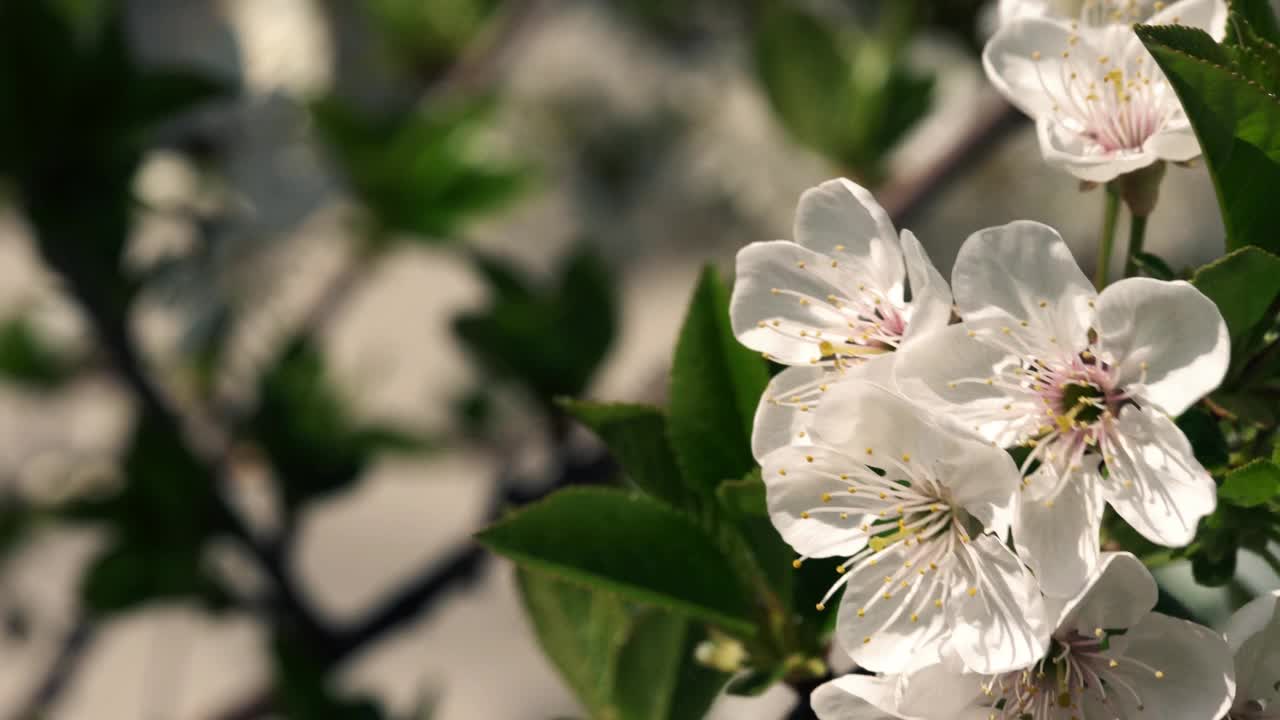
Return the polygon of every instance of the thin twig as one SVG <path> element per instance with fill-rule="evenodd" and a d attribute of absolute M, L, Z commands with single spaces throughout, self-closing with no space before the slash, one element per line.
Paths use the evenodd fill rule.
<path fill-rule="evenodd" d="M 923 172 L 899 182 L 892 182 L 878 193 L 887 212 L 899 226 L 910 224 L 937 195 L 978 164 L 978 160 L 995 144 L 1015 130 L 1025 126 L 1028 122 L 1021 112 L 1003 100 L 991 99 L 967 132 L 943 155 Z"/>
<path fill-rule="evenodd" d="M 84 655 L 84 651 L 90 644 L 96 633 L 95 625 L 85 620 L 81 620 L 65 636 L 57 654 L 45 673 L 41 682 L 33 690 L 26 700 L 18 705 L 19 709 L 10 717 L 14 720 L 35 720 L 41 716 L 44 709 L 48 707 L 58 698 L 74 676 Z"/>

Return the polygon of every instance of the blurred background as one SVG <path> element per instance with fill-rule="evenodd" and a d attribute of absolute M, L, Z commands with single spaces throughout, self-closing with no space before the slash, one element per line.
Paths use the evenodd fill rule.
<path fill-rule="evenodd" d="M 915 231 L 944 275 L 971 231 L 1025 217 L 1055 225 L 1091 273 L 1103 198 L 1041 162 L 1033 129 L 988 88 L 977 53 L 995 21 L 992 3 L 965 0 L 0 0 L 0 658 L 0 719 L 232 720 L 238 718 L 553 718 L 585 715 L 541 650 L 523 610 L 511 566 L 478 550 L 469 537 L 503 511 L 566 484 L 611 482 L 613 466 L 592 437 L 567 421 L 552 402 L 557 395 L 662 403 L 673 340 L 700 266 L 709 262 L 731 272 L 734 253 L 748 242 L 789 237 L 794 204 L 803 189 L 840 174 L 873 188 L 898 225 Z M 1221 255 L 1224 235 L 1204 167 L 1170 168 L 1146 247 L 1178 270 Z M 786 717 L 797 700 L 781 685 L 759 698 L 722 698 L 713 717 Z M 1226 612 L 1225 589 L 1183 597 L 1211 620 Z M 1275 575 L 1253 562 L 1258 586 L 1276 586 Z M 1161 571 L 1170 583 L 1188 572 L 1177 565 Z"/>

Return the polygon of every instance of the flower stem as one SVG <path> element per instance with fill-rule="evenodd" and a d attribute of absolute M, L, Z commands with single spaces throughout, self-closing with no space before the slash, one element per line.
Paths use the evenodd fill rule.
<path fill-rule="evenodd" d="M 1125 272 L 1125 277 L 1132 277 L 1138 275 L 1138 267 L 1134 257 L 1143 252 L 1143 245 L 1147 221 L 1147 215 L 1130 215 L 1130 232 L 1127 262 Z"/>
<path fill-rule="evenodd" d="M 1105 209 L 1101 239 L 1098 250 L 1094 282 L 1096 289 L 1101 290 L 1106 286 L 1110 268 L 1110 260 L 1114 244 L 1119 213 L 1120 195 L 1113 187 L 1107 186 L 1105 194 Z"/>

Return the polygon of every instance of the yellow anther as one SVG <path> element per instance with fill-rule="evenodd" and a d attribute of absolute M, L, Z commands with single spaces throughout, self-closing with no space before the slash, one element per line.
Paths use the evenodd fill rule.
<path fill-rule="evenodd" d="M 865 616 L 865 608 L 860 608 L 857 612 L 857 616 L 861 618 Z"/>
<path fill-rule="evenodd" d="M 801 519 L 807 519 L 811 516 L 810 515 L 807 511 L 802 511 L 800 515 Z"/>
<path fill-rule="evenodd" d="M 907 453 L 903 453 L 902 458 L 903 462 L 910 462 L 911 458 L 910 454 Z"/>
<path fill-rule="evenodd" d="M 823 503 L 829 503 L 832 499 L 830 493 L 822 493 L 821 499 Z"/>
<path fill-rule="evenodd" d="M 806 462 L 811 463 L 815 462 L 814 461 L 814 457 L 810 455 L 806 455 L 805 458 Z"/>
<path fill-rule="evenodd" d="M 910 618 L 913 623 L 917 622 L 918 620 L 918 615 L 913 613 Z"/>
<path fill-rule="evenodd" d="M 1162 671 L 1158 670 L 1156 670 L 1154 674 L 1155 678 L 1158 679 L 1163 679 L 1165 675 Z"/>
<path fill-rule="evenodd" d="M 842 565 L 837 565 L 835 569 L 838 574 L 842 574 L 846 572 L 846 568 Z"/>
<path fill-rule="evenodd" d="M 977 592 L 977 588 L 973 587 L 972 587 L 968 589 L 967 594 L 971 597 L 972 597 L 976 596 Z"/>
<path fill-rule="evenodd" d="M 802 559 L 794 559 L 792 563 L 792 567 L 799 570 L 802 566 Z"/>
<path fill-rule="evenodd" d="M 815 607 L 816 607 L 816 610 L 820 612 L 825 610 L 825 605 L 822 603 L 817 603 Z"/>
<path fill-rule="evenodd" d="M 1099 638 L 1103 637 L 1105 633 L 1104 629 L 1100 627 L 1096 627 L 1094 631 L 1094 635 Z"/>

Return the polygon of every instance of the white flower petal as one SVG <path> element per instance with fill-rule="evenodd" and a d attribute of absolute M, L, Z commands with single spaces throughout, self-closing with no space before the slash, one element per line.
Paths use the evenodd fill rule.
<path fill-rule="evenodd" d="M 1045 17 L 1055 14 L 1056 6 L 1062 3 L 1052 0 L 1000 0 L 998 8 L 999 25 L 1003 26 L 1018 18 L 1039 17 Z"/>
<path fill-rule="evenodd" d="M 1146 148 L 1117 150 L 1109 152 L 1100 152 L 1095 144 L 1086 140 L 1083 136 L 1066 128 L 1051 115 L 1043 115 L 1035 122 L 1042 156 L 1048 164 L 1065 170 L 1081 180 L 1097 183 L 1106 183 L 1120 176 L 1148 166 L 1161 158 L 1157 155 Z"/>
<path fill-rule="evenodd" d="M 820 720 L 892 720 L 896 718 L 911 720 L 909 716 L 898 714 L 895 699 L 895 682 L 894 678 L 850 674 L 831 680 L 818 687 L 810 697 L 811 706 Z"/>
<path fill-rule="evenodd" d="M 903 277 L 903 262 L 897 234 L 888 215 L 866 189 L 844 178 L 828 181 L 805 191 L 800 198 L 795 218 L 794 233 L 796 242 L 812 250 L 830 256 L 857 268 L 867 282 L 896 301 L 900 301 Z"/>
<path fill-rule="evenodd" d="M 936 432 L 935 418 L 925 409 L 894 392 L 868 381 L 853 379 L 831 385 L 816 414 L 814 429 L 821 441 L 855 456 L 865 455 L 867 462 L 874 462 L 876 457 L 900 458 L 905 455 L 913 462 L 930 466 L 954 451 L 947 439 Z"/>
<path fill-rule="evenodd" d="M 809 430 L 828 390 L 833 385 L 854 380 L 869 382 L 890 390 L 894 389 L 892 354 L 875 356 L 837 372 L 814 366 L 795 366 L 786 368 L 771 380 L 757 408 L 752 436 L 753 454 L 758 461 L 769 453 L 787 444 L 800 445 L 813 444 Z"/>
<path fill-rule="evenodd" d="M 848 301 L 848 292 L 859 286 L 855 274 L 847 267 L 831 267 L 831 259 L 791 242 L 774 241 L 749 244 L 738 252 L 736 278 L 730 305 L 730 313 L 733 330 L 740 342 L 785 364 L 806 364 L 822 355 L 818 345 L 825 339 L 841 342 L 847 332 L 847 318 L 830 300 Z"/>
<path fill-rule="evenodd" d="M 784 540 L 800 554 L 807 557 L 848 557 L 866 546 L 865 535 L 856 531 L 862 520 L 861 513 L 852 513 L 845 519 L 840 518 L 841 507 L 849 497 L 846 484 L 835 478 L 849 466 L 843 458 L 822 447 L 785 446 L 764 457 L 761 463 L 770 519 Z M 830 503 L 823 503 L 823 495 L 831 495 Z"/>
<path fill-rule="evenodd" d="M 1277 600 L 1280 596 L 1280 590 L 1274 590 L 1269 593 L 1257 597 L 1237 610 L 1228 621 L 1224 630 L 1224 634 L 1233 652 L 1237 654 L 1248 640 L 1269 627 L 1274 621 L 1276 617 Z M 1280 627 L 1275 628 L 1280 632 Z"/>
<path fill-rule="evenodd" d="M 875 555 L 875 563 L 861 562 L 849 572 L 837 619 L 836 638 L 858 665 L 877 672 L 899 673 L 937 662 L 949 628 L 945 580 L 951 558 L 939 563 L 939 569 L 920 576 L 917 568 L 904 565 L 907 548 L 898 543 Z"/>
<path fill-rule="evenodd" d="M 812 429 L 817 439 L 874 464 L 877 457 L 886 457 L 926 470 L 949 487 L 953 502 L 963 507 L 989 531 L 1004 536 L 1011 521 L 1014 494 L 1020 480 L 1019 470 L 1008 454 L 971 432 L 896 393 L 868 381 L 854 379 L 832 385 L 823 400 Z"/>
<path fill-rule="evenodd" d="M 1227 370 L 1230 357 L 1230 341 L 1226 325 L 1216 305 L 1192 285 L 1183 281 L 1169 282 L 1146 278 L 1130 278 L 1113 283 L 1098 297 L 1095 323 L 1099 347 L 1109 361 L 1119 369 L 1117 380 L 1123 386 L 1143 386 L 1140 399 L 1153 403 L 1167 414 L 1177 415 L 1220 384 Z"/>
<path fill-rule="evenodd" d="M 997 369 L 1017 362 L 1010 353 L 970 338 L 970 331 L 963 325 L 951 325 L 914 340 L 909 347 L 893 355 L 894 385 L 907 397 L 1003 446 L 1015 443 L 1026 426 L 1034 427 L 1040 423 L 1034 416 L 1040 400 L 1030 393 L 1011 390 L 1003 385 L 978 382 L 956 382 L 966 378 L 987 378 L 997 374 Z M 1013 410 L 1025 402 L 1031 409 L 1030 413 Z"/>
<path fill-rule="evenodd" d="M 1168 4 L 1149 18 L 1145 24 L 1156 25 L 1165 25 L 1174 24 L 1197 28 L 1205 31 L 1219 41 L 1225 37 L 1228 9 L 1225 0 L 1180 0 Z"/>
<path fill-rule="evenodd" d="M 959 584 L 955 589 L 952 602 L 959 602 L 956 626 L 950 643 L 969 669 L 983 674 L 998 673 L 1025 667 L 1039 660 L 1047 650 L 1050 631 L 1043 601 L 1033 576 L 1005 545 L 992 536 L 983 535 L 964 546 L 968 559 L 967 573 L 957 573 Z"/>
<path fill-rule="evenodd" d="M 1200 720 L 1221 718 L 1230 706 L 1235 690 L 1230 651 L 1221 635 L 1199 625 L 1151 612 L 1122 636 L 1113 638 L 1113 649 L 1108 654 L 1117 660 L 1118 666 L 1102 675 L 1104 682 L 1111 681 L 1112 685 L 1108 692 L 1109 703 L 1103 706 L 1095 693 L 1087 693 L 1083 716 L 1090 718 L 1159 718 L 1163 720 Z M 1118 689 L 1120 681 L 1134 690 L 1132 694 Z M 1142 700 L 1140 706 L 1133 694 Z"/>
<path fill-rule="evenodd" d="M 897 700 L 896 709 L 905 716 L 956 719 L 967 717 L 965 709 L 985 696 L 981 691 L 982 677 L 967 670 L 954 650 L 947 649 L 938 663 L 897 676 Z M 985 714 L 977 717 L 987 719 Z"/>
<path fill-rule="evenodd" d="M 911 313 L 903 339 L 904 343 L 947 325 L 952 314 L 952 296 L 948 284 L 931 262 L 925 250 L 913 233 L 905 229 L 901 235 L 901 243 L 911 295 L 910 305 Z"/>
<path fill-rule="evenodd" d="M 1181 124 L 1164 128 L 1154 134 L 1145 141 L 1143 148 L 1144 152 L 1160 159 L 1173 162 L 1185 162 L 1199 156 L 1202 151 L 1194 132 L 1189 124 Z"/>
<path fill-rule="evenodd" d="M 757 407 L 752 435 L 753 456 L 759 461 L 773 451 L 788 444 L 806 445 L 811 444 L 806 430 L 813 417 L 810 406 L 816 407 L 823 392 L 816 388 L 828 381 L 835 381 L 840 377 L 820 367 L 808 366 L 787 367 L 770 381 Z M 806 411 L 799 409 L 803 405 Z"/>
<path fill-rule="evenodd" d="M 1213 512 L 1216 506 L 1216 487 L 1212 478 L 1195 459 L 1190 444 L 1177 426 L 1168 417 L 1153 409 L 1128 406 L 1121 411 L 1115 431 L 1105 436 L 1103 445 L 1109 476 L 1103 486 L 1106 499 L 1128 523 L 1151 541 L 1170 547 L 1180 547 L 1192 541 L 1200 518 Z"/>
<path fill-rule="evenodd" d="M 978 231 L 969 237 L 959 251 L 953 271 L 953 293 L 965 325 L 982 333 L 995 333 L 992 340 L 1003 342 L 1005 337 L 1040 357 L 1073 356 L 1087 345 L 1088 305 L 1096 296 L 1093 286 L 1080 270 L 1066 244 L 1054 228 L 1032 221 L 1016 221 L 1011 223 Z"/>
<path fill-rule="evenodd" d="M 1096 473 L 1083 473 L 1063 483 L 1058 493 L 1052 498 L 1038 499 L 1025 492 L 1021 493 L 1013 528 L 1013 537 L 1018 554 L 1034 572 L 1045 594 L 1068 598 L 1081 590 L 1096 567 L 1099 553 L 1099 534 L 1104 505 L 1098 486 Z"/>
<path fill-rule="evenodd" d="M 941 429 L 949 433 L 948 449 L 933 470 L 939 478 L 955 478 L 950 489 L 953 502 L 962 507 L 990 533 L 1002 540 L 1006 537 L 1014 516 L 1017 490 L 1021 477 L 1018 467 L 1008 453 L 971 433 L 952 425 L 945 416 L 938 416 L 936 421 Z"/>
<path fill-rule="evenodd" d="M 1242 708 L 1250 701 L 1260 701 L 1264 707 L 1273 708 L 1280 699 L 1280 691 L 1275 687 L 1280 674 L 1280 613 L 1276 612 L 1278 590 L 1249 602 L 1233 615 L 1226 629 L 1226 640 L 1234 653 L 1237 688 L 1235 707 Z"/>
<path fill-rule="evenodd" d="M 1085 637 L 1093 635 L 1098 627 L 1107 630 L 1123 630 L 1138 624 L 1155 606 L 1158 593 L 1156 583 L 1142 562 L 1129 553 L 1108 552 L 1101 555 L 1095 570 L 1087 580 L 1085 588 L 1059 608 L 1055 625 L 1060 629 L 1072 628 Z"/>
<path fill-rule="evenodd" d="M 1072 44 L 1073 33 L 1068 23 L 1046 18 L 1023 17 L 1014 19 L 1000 28 L 984 47 L 982 58 L 983 66 L 989 79 L 1001 94 L 1024 113 L 1034 118 L 1051 113 L 1055 103 L 1053 97 L 1063 97 L 1067 94 L 1062 81 L 1066 74 L 1061 71 L 1062 53 L 1071 52 L 1082 63 L 1096 62 L 1098 55 L 1087 43 Z"/>

